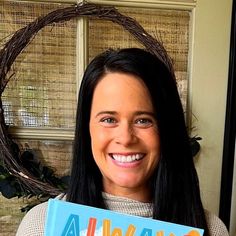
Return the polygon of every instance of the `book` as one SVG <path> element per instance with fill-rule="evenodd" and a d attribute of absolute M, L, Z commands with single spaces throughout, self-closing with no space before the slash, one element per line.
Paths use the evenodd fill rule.
<path fill-rule="evenodd" d="M 45 229 L 45 236 L 202 236 L 204 231 L 203 229 L 177 224 L 136 216 L 126 214 L 122 214 L 117 212 L 93 207 L 72 203 L 56 199 L 49 199 L 47 213 Z"/>

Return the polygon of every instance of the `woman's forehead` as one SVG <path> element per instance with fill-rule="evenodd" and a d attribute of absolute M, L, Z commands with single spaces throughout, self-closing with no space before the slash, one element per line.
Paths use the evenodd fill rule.
<path fill-rule="evenodd" d="M 113 111 L 114 108 L 119 110 L 126 109 L 139 111 L 140 109 L 143 110 L 153 111 L 151 99 L 149 92 L 146 86 L 143 81 L 135 76 L 129 74 L 119 73 L 109 73 L 104 76 L 99 82 L 96 87 L 94 91 L 92 103 L 92 109 L 102 109 L 100 108 L 107 109 Z"/>

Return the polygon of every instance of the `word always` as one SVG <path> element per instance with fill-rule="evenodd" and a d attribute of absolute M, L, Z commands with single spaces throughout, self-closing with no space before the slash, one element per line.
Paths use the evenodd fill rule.
<path fill-rule="evenodd" d="M 100 236 L 135 236 L 136 227 L 132 224 L 129 225 L 124 235 L 121 228 L 114 228 L 112 232 L 111 231 L 111 220 L 107 219 L 103 219 L 102 231 L 102 235 Z M 64 229 L 61 236 L 80 236 L 80 225 L 79 216 L 74 214 L 71 214 L 68 219 Z M 139 236 L 175 236 L 172 232 L 168 235 L 164 235 L 164 231 L 153 232 L 153 230 L 148 228 L 143 228 Z M 95 236 L 96 227 L 97 223 L 97 219 L 95 218 L 90 217 L 89 219 L 86 236 Z M 182 236 L 200 236 L 199 232 L 195 230 L 190 231 L 190 232 Z"/>

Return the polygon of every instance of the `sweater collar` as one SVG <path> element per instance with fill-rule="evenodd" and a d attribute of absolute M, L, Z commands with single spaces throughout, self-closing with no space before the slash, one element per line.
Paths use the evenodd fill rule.
<path fill-rule="evenodd" d="M 147 203 L 139 202 L 139 201 L 124 197 L 117 196 L 103 192 L 102 195 L 106 205 L 108 209 L 114 211 L 119 212 L 124 214 L 128 214 L 137 216 L 146 217 L 152 217 L 153 205 L 152 203 Z"/>

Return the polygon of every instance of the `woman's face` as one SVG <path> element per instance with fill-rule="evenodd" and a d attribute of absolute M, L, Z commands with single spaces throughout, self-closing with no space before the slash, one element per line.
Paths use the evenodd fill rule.
<path fill-rule="evenodd" d="M 93 157 L 101 172 L 103 177 L 103 181 L 104 191 L 116 195 L 129 197 L 137 200 L 144 201 L 150 200 L 150 194 L 148 180 L 152 175 L 159 161 L 160 149 L 160 144 L 157 124 L 154 115 L 154 111 L 148 90 L 141 79 L 129 74 L 119 73 L 107 73 L 100 81 L 96 87 L 93 96 L 90 119 L 90 132 Z"/>

